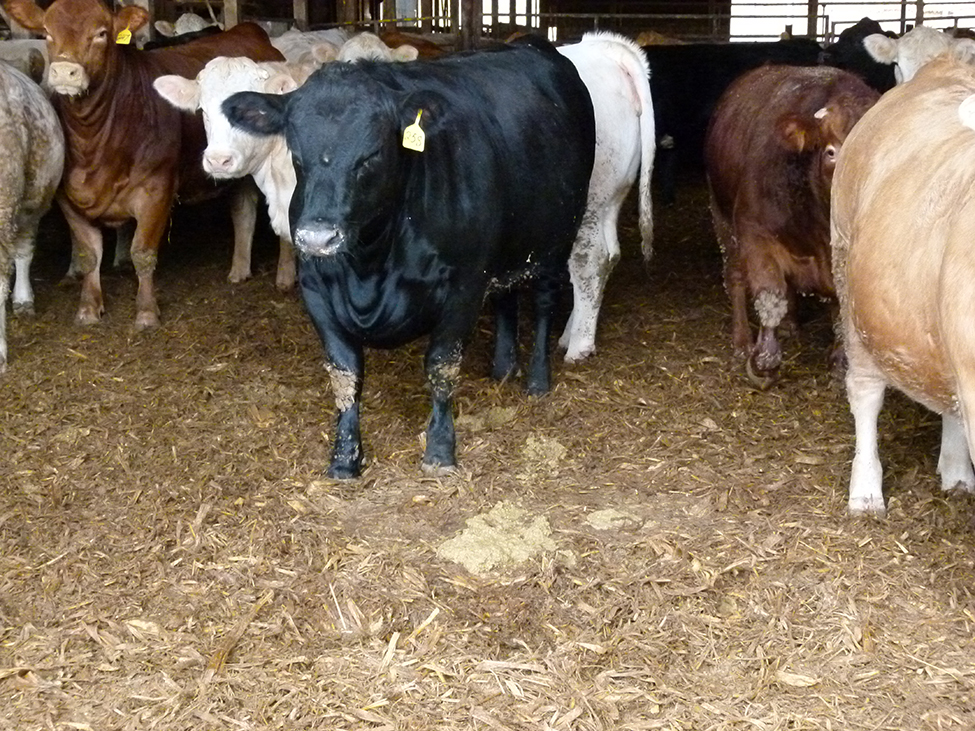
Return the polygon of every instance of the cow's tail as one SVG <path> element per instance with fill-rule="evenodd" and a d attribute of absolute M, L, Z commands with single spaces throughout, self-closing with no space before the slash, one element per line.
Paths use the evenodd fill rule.
<path fill-rule="evenodd" d="M 650 75 L 649 62 L 642 48 L 631 39 L 616 33 L 601 31 L 595 31 L 584 34 L 583 41 L 602 41 L 611 43 L 611 55 L 624 70 L 629 80 L 632 97 L 640 122 L 640 168 L 638 190 L 638 211 L 642 253 L 645 261 L 649 261 L 653 252 L 653 213 L 651 197 L 651 183 L 656 147 L 654 112 L 649 81 Z"/>
<path fill-rule="evenodd" d="M 629 78 L 640 121 L 640 168 L 638 188 L 638 211 L 642 253 L 645 261 L 649 261 L 653 252 L 653 212 L 651 196 L 651 181 L 656 149 L 656 142 L 654 113 L 649 80 L 651 71 L 648 60 L 642 48 L 629 38 L 617 34 L 603 33 L 602 38 L 611 38 L 619 43 L 626 51 L 616 56 Z"/>
<path fill-rule="evenodd" d="M 634 70 L 638 73 L 634 83 L 639 101 L 641 145 L 641 161 L 638 188 L 638 196 L 639 226 L 641 234 L 641 248 L 644 260 L 648 262 L 653 254 L 653 212 L 651 196 L 651 183 L 656 147 L 655 122 L 649 82 L 650 67 L 643 50 L 634 44 L 633 51 L 639 58 Z"/>

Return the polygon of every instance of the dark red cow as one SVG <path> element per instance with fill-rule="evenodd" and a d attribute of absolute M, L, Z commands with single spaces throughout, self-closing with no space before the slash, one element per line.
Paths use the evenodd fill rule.
<path fill-rule="evenodd" d="M 153 89 L 152 80 L 167 73 L 193 78 L 209 60 L 218 56 L 246 56 L 259 61 L 283 60 L 281 54 L 272 47 L 265 32 L 255 24 L 241 24 L 232 30 L 182 45 L 145 52 L 116 41 L 123 30 L 133 33 L 148 21 L 148 12 L 137 6 L 122 7 L 114 16 L 99 0 L 57 0 L 45 11 L 31 0 L 6 0 L 5 6 L 11 16 L 24 27 L 47 36 L 49 60 L 48 85 L 55 94 L 55 104 L 65 132 L 66 148 L 65 172 L 57 199 L 70 227 L 72 241 L 84 279 L 77 321 L 82 324 L 97 323 L 104 310 L 99 271 L 103 246 L 101 226 L 117 227 L 134 218 L 136 223 L 131 255 L 138 279 L 135 327 L 140 330 L 158 325 L 159 320 L 153 278 L 158 249 L 177 196 L 182 203 L 214 196 L 215 184 L 202 170 L 201 159 L 206 140 L 201 116 L 182 113 L 163 100 Z"/>
<path fill-rule="evenodd" d="M 705 155 L 715 232 L 723 251 L 725 285 L 732 303 L 732 338 L 735 354 L 747 357 L 749 378 L 764 389 L 775 380 L 783 357 L 775 329 L 790 322 L 796 294 L 812 294 L 835 302 L 835 289 L 831 272 L 829 214 L 831 180 L 839 148 L 856 122 L 880 95 L 854 74 L 829 67 L 765 66 L 736 79 L 718 103 L 706 137 Z M 758 340 L 753 340 L 748 318 L 748 302 L 753 303 L 759 324 Z"/>

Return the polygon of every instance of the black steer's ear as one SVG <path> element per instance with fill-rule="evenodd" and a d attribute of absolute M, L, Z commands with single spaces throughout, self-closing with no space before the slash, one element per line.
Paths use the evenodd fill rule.
<path fill-rule="evenodd" d="M 425 91 L 408 93 L 399 102 L 400 131 L 417 122 L 417 117 L 420 112 L 419 126 L 423 131 L 427 139 L 441 130 L 446 123 L 447 101 L 443 96 L 434 92 Z"/>
<path fill-rule="evenodd" d="M 222 103 L 221 110 L 230 122 L 234 126 L 256 135 L 271 135 L 284 133 L 286 97 L 282 95 L 266 94 L 250 91 L 234 93 Z"/>

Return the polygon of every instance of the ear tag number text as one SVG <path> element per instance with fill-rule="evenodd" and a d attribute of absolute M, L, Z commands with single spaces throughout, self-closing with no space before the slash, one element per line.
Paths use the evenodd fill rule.
<path fill-rule="evenodd" d="M 419 152 L 423 152 L 425 144 L 425 134 L 419 124 L 422 113 L 422 109 L 417 112 L 416 121 L 404 129 L 402 147 Z"/>

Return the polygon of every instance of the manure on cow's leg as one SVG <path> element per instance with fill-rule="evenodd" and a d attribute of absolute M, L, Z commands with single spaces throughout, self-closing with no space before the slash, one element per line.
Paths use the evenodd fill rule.
<path fill-rule="evenodd" d="M 457 347 L 440 356 L 428 352 L 426 366 L 427 376 L 431 391 L 432 405 L 430 420 L 426 432 L 425 448 L 421 468 L 425 473 L 437 476 L 456 472 L 456 436 L 453 419 L 453 395 L 459 378 L 462 353 L 461 348 Z"/>
<path fill-rule="evenodd" d="M 776 329 L 788 311 L 788 300 L 782 293 L 771 290 L 762 290 L 756 295 L 754 304 L 760 323 L 760 327 L 754 348 L 746 364 L 747 373 L 750 381 L 763 390 L 771 386 L 777 378 L 782 359 L 781 347 L 776 336 Z"/>
<path fill-rule="evenodd" d="M 336 367 L 326 362 L 326 368 L 329 374 L 337 412 L 335 434 L 332 457 L 327 472 L 328 476 L 335 479 L 353 479 L 361 475 L 362 457 L 359 417 L 358 398 L 361 387 L 361 379 L 352 371 Z"/>

